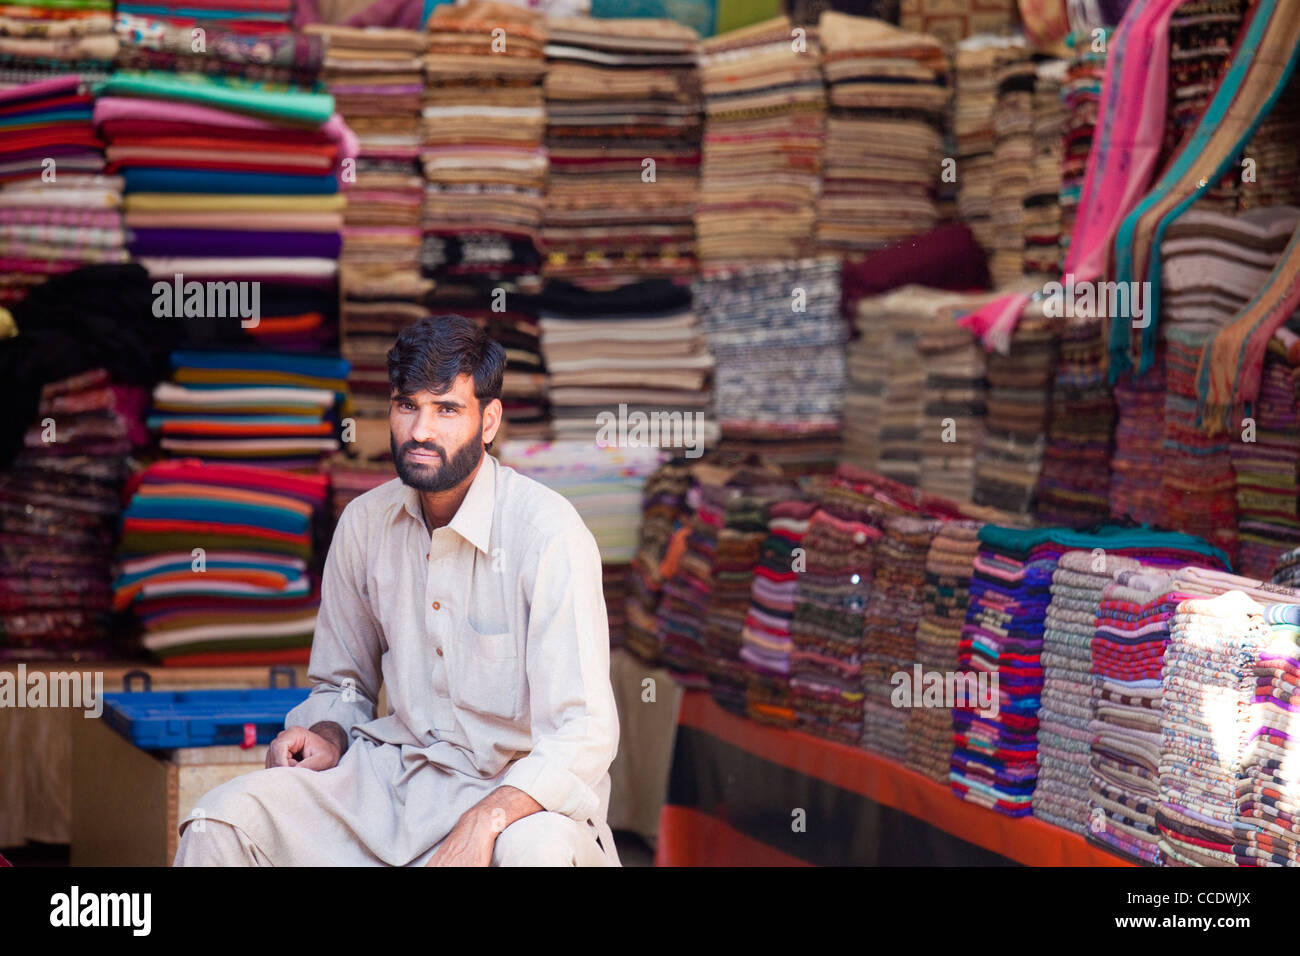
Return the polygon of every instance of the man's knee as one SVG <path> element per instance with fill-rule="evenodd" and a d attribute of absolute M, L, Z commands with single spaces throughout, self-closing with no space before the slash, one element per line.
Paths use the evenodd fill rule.
<path fill-rule="evenodd" d="M 215 867 L 268 865 L 269 861 L 251 841 L 236 827 L 220 821 L 190 818 L 189 825 L 183 828 L 173 866 L 178 867 L 209 866 Z"/>
<path fill-rule="evenodd" d="M 519 819 L 497 835 L 491 862 L 495 866 L 576 866 L 601 865 L 603 855 L 597 842 L 594 829 L 562 814 L 543 811 Z"/>

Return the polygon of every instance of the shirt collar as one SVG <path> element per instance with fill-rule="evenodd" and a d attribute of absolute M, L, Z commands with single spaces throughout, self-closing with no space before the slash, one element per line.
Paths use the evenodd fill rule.
<path fill-rule="evenodd" d="M 482 462 L 459 508 L 447 526 L 485 554 L 489 553 L 488 549 L 495 508 L 498 461 L 485 451 Z M 409 515 L 424 526 L 424 519 L 418 491 L 404 484 L 404 508 Z"/>

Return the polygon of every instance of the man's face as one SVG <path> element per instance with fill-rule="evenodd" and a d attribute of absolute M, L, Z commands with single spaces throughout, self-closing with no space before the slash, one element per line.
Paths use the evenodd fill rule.
<path fill-rule="evenodd" d="M 439 394 L 426 390 L 411 395 L 392 391 L 390 407 L 390 444 L 397 473 L 402 482 L 422 492 L 445 491 L 458 485 L 474 471 L 484 452 L 485 421 L 494 436 L 500 419 L 494 408 L 500 404 L 494 399 L 481 413 L 470 376 L 462 374 L 455 381 L 450 391 Z"/>

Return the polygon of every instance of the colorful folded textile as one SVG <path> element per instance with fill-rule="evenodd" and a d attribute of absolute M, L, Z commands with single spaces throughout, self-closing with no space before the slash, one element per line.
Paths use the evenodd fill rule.
<path fill-rule="evenodd" d="M 675 534 L 687 519 L 686 495 L 691 483 L 691 473 L 684 458 L 663 463 L 648 476 L 643 487 L 641 519 L 636 552 L 630 563 L 628 583 L 626 648 L 651 666 L 658 662 L 661 652 L 657 614 L 664 586 L 663 566 Z"/>

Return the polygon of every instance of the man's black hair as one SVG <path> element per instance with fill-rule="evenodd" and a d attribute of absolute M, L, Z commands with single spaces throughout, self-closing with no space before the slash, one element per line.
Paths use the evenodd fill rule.
<path fill-rule="evenodd" d="M 458 315 L 427 316 L 403 330 L 386 356 L 390 388 L 401 394 L 413 394 L 426 389 L 439 393 L 449 391 L 460 374 L 470 374 L 481 410 L 491 400 L 500 397 L 506 362 L 505 349 L 489 337 L 484 329 L 471 319 Z"/>

